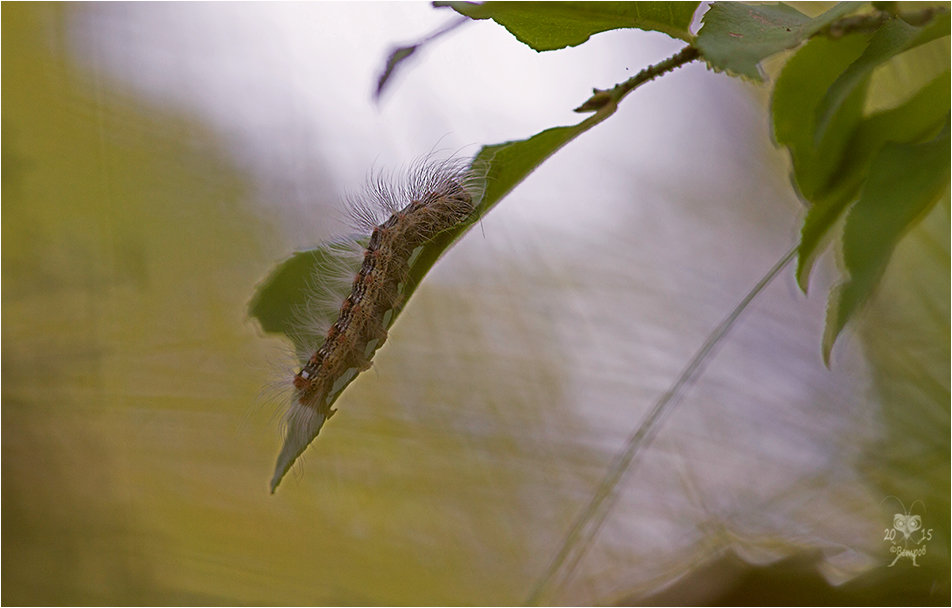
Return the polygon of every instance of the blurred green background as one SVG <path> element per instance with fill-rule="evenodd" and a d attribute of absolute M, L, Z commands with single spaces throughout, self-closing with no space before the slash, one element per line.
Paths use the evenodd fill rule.
<path fill-rule="evenodd" d="M 703 185 L 687 195 L 664 176 L 639 187 L 688 200 L 686 240 L 652 209 L 623 216 L 668 241 L 626 251 L 618 268 L 618 235 L 606 224 L 577 242 L 563 233 L 564 253 L 543 255 L 535 238 L 486 219 L 483 240 L 499 239 L 473 261 L 464 257 L 481 245 L 476 230 L 445 260 L 463 279 L 437 274 L 419 291 L 368 375 L 352 386 L 305 461 L 272 498 L 266 488 L 280 440 L 276 420 L 281 408 L 261 387 L 276 377 L 270 362 L 286 348 L 279 339 L 262 337 L 245 313 L 256 284 L 294 245 L 214 131 L 193 117 L 151 104 L 78 68 L 70 56 L 69 21 L 84 5 L 3 5 L 2 257 L 3 599 L 4 604 L 505 604 L 521 602 L 638 415 L 669 382 L 705 334 L 784 249 L 784 214 L 796 216 L 781 155 L 770 151 L 764 130 L 739 145 L 767 176 L 732 208 L 710 210 Z M 778 286 L 719 357 L 633 473 L 601 540 L 554 601 L 572 603 L 948 603 L 949 588 L 949 197 L 898 249 L 880 295 L 861 320 L 837 370 L 827 372 L 819 361 L 822 296 L 802 312 L 790 283 Z M 937 531 L 920 569 L 884 567 L 891 558 L 880 538 L 896 509 L 888 495 L 925 503 L 924 523 Z M 684 240 L 712 246 L 722 260 L 708 269 L 693 250 L 679 248 Z M 712 215 L 733 217 L 739 233 L 708 234 Z M 603 325 L 590 313 L 600 307 L 615 319 Z M 767 211 L 750 211 L 764 200 L 778 201 Z M 738 181 L 727 164 L 724 181 Z"/>

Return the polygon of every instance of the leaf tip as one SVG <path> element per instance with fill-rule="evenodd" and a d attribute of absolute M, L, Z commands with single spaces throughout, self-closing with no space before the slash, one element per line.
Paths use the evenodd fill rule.
<path fill-rule="evenodd" d="M 801 253 L 798 257 L 797 266 L 795 274 L 795 278 L 798 286 L 804 295 L 808 295 L 809 278 L 812 268 L 812 261 L 803 255 Z"/>
<path fill-rule="evenodd" d="M 283 478 L 291 468 L 294 463 L 318 434 L 328 416 L 311 407 L 304 406 L 295 401 L 291 406 L 286 419 L 287 430 L 283 446 L 276 463 L 274 473 L 270 483 L 272 495 Z"/>
<path fill-rule="evenodd" d="M 828 371 L 832 371 L 831 360 L 832 344 L 828 346 L 824 343 L 822 351 L 822 358 L 824 365 Z"/>
<path fill-rule="evenodd" d="M 827 306 L 825 326 L 821 344 L 822 352 L 822 358 L 825 366 L 829 369 L 831 369 L 832 350 L 838 337 L 842 331 L 846 323 L 846 318 L 843 299 L 847 283 L 841 283 L 832 288 L 830 292 Z"/>

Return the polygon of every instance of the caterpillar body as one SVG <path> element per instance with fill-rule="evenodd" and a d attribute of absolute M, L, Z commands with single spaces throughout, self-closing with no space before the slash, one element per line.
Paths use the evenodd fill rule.
<path fill-rule="evenodd" d="M 340 304 L 336 319 L 323 334 L 323 340 L 292 379 L 293 398 L 285 420 L 285 439 L 271 482 L 272 494 L 295 460 L 318 433 L 324 422 L 337 411 L 330 406 L 342 390 L 357 374 L 370 368 L 373 355 L 385 342 L 389 327 L 403 302 L 405 283 L 411 268 L 424 246 L 438 234 L 467 220 L 474 214 L 473 177 L 466 165 L 457 160 L 439 162 L 427 161 L 411 170 L 406 181 L 395 183 L 385 175 L 378 175 L 370 184 L 363 196 L 349 199 L 350 217 L 355 228 L 365 235 L 369 232 L 365 247 L 352 251 L 360 257 L 358 270 L 350 285 L 349 292 Z M 313 302 L 330 301 L 336 294 L 326 293 L 312 296 Z"/>

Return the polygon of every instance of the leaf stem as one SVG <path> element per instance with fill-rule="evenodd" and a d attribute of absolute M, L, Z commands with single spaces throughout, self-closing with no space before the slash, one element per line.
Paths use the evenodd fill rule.
<path fill-rule="evenodd" d="M 693 45 L 688 45 L 674 55 L 657 64 L 645 68 L 632 77 L 608 90 L 593 89 L 593 96 L 573 111 L 581 113 L 596 111 L 609 103 L 616 104 L 626 95 L 641 85 L 699 58 L 701 53 Z"/>
<path fill-rule="evenodd" d="M 566 577 L 571 574 L 604 521 L 610 509 L 614 491 L 639 450 L 646 446 L 656 433 L 663 416 L 671 411 L 682 395 L 683 390 L 696 376 L 717 345 L 727 334 L 748 306 L 779 273 L 794 259 L 798 250 L 798 245 L 785 254 L 760 280 L 734 308 L 726 318 L 715 328 L 678 376 L 673 384 L 656 402 L 633 433 L 629 437 L 623 451 L 615 457 L 601 483 L 566 535 L 559 550 L 537 582 L 527 600 L 527 605 L 538 605 L 551 582 L 561 570 Z"/>

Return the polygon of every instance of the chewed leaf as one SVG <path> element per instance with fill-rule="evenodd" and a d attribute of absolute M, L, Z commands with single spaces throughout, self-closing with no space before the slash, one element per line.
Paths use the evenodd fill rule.
<path fill-rule="evenodd" d="M 309 281 L 315 274 L 315 270 L 326 257 L 328 252 L 323 247 L 312 250 L 297 252 L 274 268 L 267 278 L 258 285 L 257 290 L 249 305 L 249 315 L 257 319 L 263 331 L 271 333 L 283 333 L 290 336 L 293 332 L 295 306 L 304 302 L 309 292 Z"/>
<path fill-rule="evenodd" d="M 576 125 L 551 128 L 527 139 L 482 147 L 469 168 L 474 176 L 473 189 L 478 201 L 475 212 L 469 220 L 441 233 L 416 252 L 403 292 L 404 305 L 429 270 L 446 249 L 546 159 L 567 143 L 611 114 L 613 109 L 595 114 Z M 339 255 L 336 243 L 325 243 L 314 249 L 295 253 L 288 259 L 280 263 L 258 287 L 249 307 L 249 314 L 258 320 L 263 330 L 270 333 L 281 333 L 293 340 L 298 340 L 296 319 L 299 311 L 306 307 L 309 294 L 334 278 L 321 273 L 321 269 L 338 267 L 347 261 Z M 400 311 L 394 310 L 393 321 Z"/>
<path fill-rule="evenodd" d="M 285 334 L 294 344 L 299 352 L 305 345 L 301 343 L 300 314 L 308 308 L 309 297 L 316 291 L 331 292 L 330 282 L 337 275 L 325 271 L 350 263 L 341 253 L 341 242 L 327 242 L 312 250 L 296 252 L 275 267 L 266 279 L 260 283 L 249 305 L 249 315 L 257 319 L 264 332 Z M 333 321 L 334 310 L 322 311 L 329 317 L 325 320 L 328 324 Z M 312 314 L 320 314 L 321 311 L 308 311 Z"/>
<path fill-rule="evenodd" d="M 614 113 L 614 108 L 610 107 L 593 115 L 576 125 L 550 128 L 527 139 L 482 147 L 470 165 L 470 172 L 474 177 L 471 183 L 475 200 L 478 200 L 473 215 L 466 221 L 437 235 L 417 252 L 404 286 L 402 306 L 393 311 L 391 325 L 425 276 L 443 253 L 513 189 L 550 156 L 573 139 Z"/>
<path fill-rule="evenodd" d="M 527 139 L 486 146 L 481 149 L 472 162 L 470 171 L 474 176 L 472 183 L 473 194 L 478 202 L 470 219 L 439 234 L 415 253 L 403 293 L 403 306 L 393 311 L 392 324 L 429 270 L 446 250 L 551 155 L 568 143 L 612 114 L 615 108 L 608 107 L 577 124 L 547 129 Z M 259 290 L 254 302 L 292 294 L 303 302 L 308 290 L 303 286 L 311 275 L 306 273 L 327 262 L 324 256 L 329 254 L 325 247 L 305 252 L 301 252 L 276 270 Z M 314 263 L 307 267 L 291 264 L 297 256 L 316 255 Z M 281 290 L 264 290 L 272 281 L 272 277 L 280 277 Z M 286 304 L 274 303 L 274 309 L 287 314 Z M 284 333 L 284 329 L 270 329 L 261 322 L 265 331 L 276 331 Z M 256 316 L 257 307 L 251 313 Z M 286 271 L 284 265 L 290 266 Z"/>
<path fill-rule="evenodd" d="M 699 2 L 505 2 L 486 2 L 482 3 L 449 1 L 433 3 L 437 6 L 447 6 L 472 19 L 492 19 L 504 27 L 520 41 L 537 51 L 549 51 L 582 44 L 595 34 L 614 29 L 634 28 L 661 32 L 689 42 L 694 38 L 688 30 Z"/>
<path fill-rule="evenodd" d="M 836 287 L 831 294 L 823 342 L 823 357 L 828 366 L 831 351 L 836 339 L 848 321 L 871 295 L 888 263 L 894 249 L 907 230 L 926 214 L 948 188 L 950 173 L 950 142 L 949 127 L 947 122 L 944 131 L 932 141 L 919 144 L 887 144 L 872 162 L 869 177 L 858 200 L 847 217 L 843 238 L 843 258 L 849 278 Z"/>
<path fill-rule="evenodd" d="M 385 330 L 391 326 L 422 279 L 444 251 L 549 156 L 580 134 L 602 121 L 615 111 L 612 104 L 576 125 L 549 129 L 525 140 L 484 147 L 465 172 L 468 192 L 474 207 L 466 219 L 438 232 L 419 247 L 402 248 L 410 269 L 399 285 L 399 302 L 381 314 L 380 327 Z M 335 277 L 321 274 L 322 269 L 340 267 L 348 262 L 346 258 L 336 259 L 339 243 L 330 243 L 310 251 L 297 253 L 278 267 L 260 286 L 249 309 L 266 331 L 285 333 L 300 348 L 295 326 L 297 311 L 307 307 L 309 295 L 320 283 L 332 281 Z M 356 364 L 326 376 L 328 391 L 319 393 L 318 402 L 303 404 L 297 400 L 302 393 L 297 392 L 286 420 L 286 435 L 271 484 L 272 493 L 296 460 L 320 431 L 336 400 L 362 369 L 366 369 L 374 351 L 382 344 L 383 337 L 378 336 L 361 341 L 355 361 L 363 361 L 366 365 Z M 295 378 L 295 387 L 300 380 L 303 386 L 314 376 L 306 366 Z M 342 308 L 340 314 L 352 308 Z M 351 307 L 357 306 L 350 298 Z M 334 329 L 339 333 L 347 329 Z"/>
<path fill-rule="evenodd" d="M 745 76 L 758 81 L 763 79 L 759 63 L 764 59 L 778 52 L 795 47 L 837 19 L 860 8 L 860 3 L 842 2 L 816 18 L 811 18 L 783 3 L 772 5 L 754 5 L 738 2 L 715 2 L 703 17 L 703 26 L 699 32 L 695 44 L 711 67 L 737 75 Z"/>

